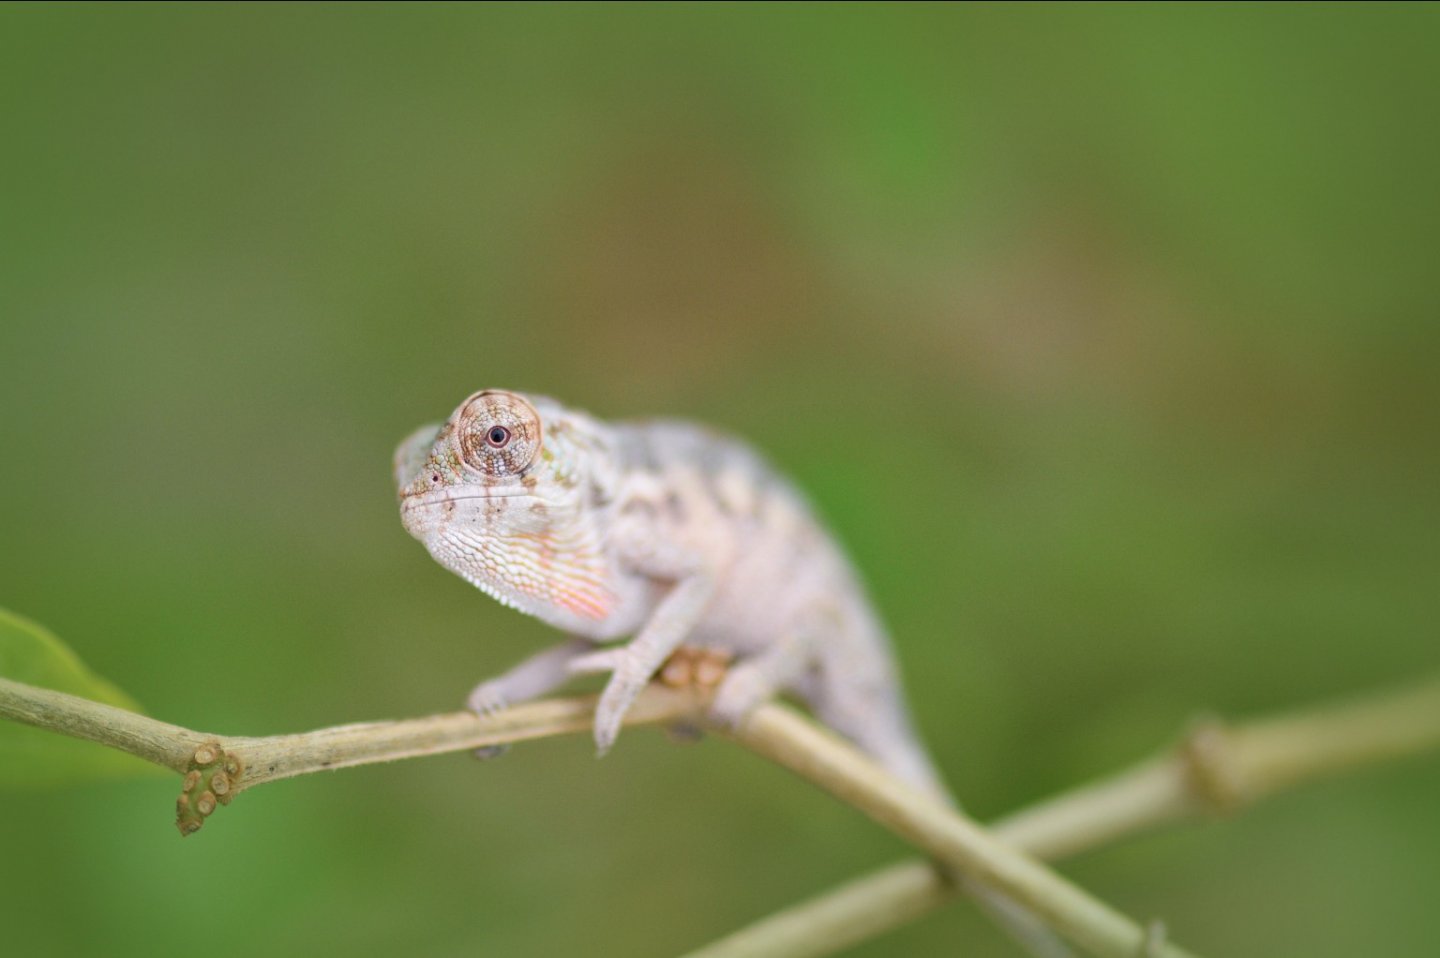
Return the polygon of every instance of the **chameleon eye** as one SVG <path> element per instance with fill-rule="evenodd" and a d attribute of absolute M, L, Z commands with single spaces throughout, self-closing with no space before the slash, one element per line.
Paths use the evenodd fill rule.
<path fill-rule="evenodd" d="M 466 401 L 456 413 L 452 440 L 458 453 L 470 470 L 494 482 L 523 474 L 535 459 L 541 444 L 541 425 L 538 413 L 525 398 L 517 394 L 492 390 L 478 393 Z"/>

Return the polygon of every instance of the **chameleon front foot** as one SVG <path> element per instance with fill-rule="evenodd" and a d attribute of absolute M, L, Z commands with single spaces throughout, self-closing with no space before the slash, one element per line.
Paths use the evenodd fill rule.
<path fill-rule="evenodd" d="M 506 693 L 501 682 L 497 680 L 489 680 L 476 686 L 467 699 L 467 708 L 481 717 L 487 717 L 505 709 L 509 707 L 510 703 L 509 697 Z"/>
<path fill-rule="evenodd" d="M 517 703 L 532 700 L 562 685 L 571 675 L 570 666 L 573 660 L 589 651 L 593 647 L 583 639 L 570 639 L 537 653 L 501 675 L 489 679 L 476 686 L 467 699 L 467 708 L 481 717 L 491 716 Z M 477 758 L 488 759 L 505 753 L 510 748 L 504 744 L 477 749 L 474 753 Z"/>
<path fill-rule="evenodd" d="M 500 680 L 490 680 L 480 684 L 472 691 L 467 699 L 467 708 L 482 718 L 493 715 L 509 707 L 510 701 Z M 497 758 L 507 753 L 511 749 L 507 743 L 478 747 L 471 752 L 476 759 L 486 761 Z"/>

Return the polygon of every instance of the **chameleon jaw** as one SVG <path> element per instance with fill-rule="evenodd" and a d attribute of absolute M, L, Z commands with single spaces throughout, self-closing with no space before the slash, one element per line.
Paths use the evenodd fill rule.
<path fill-rule="evenodd" d="M 501 492 L 458 492 L 448 489 L 440 489 L 402 495 L 401 501 L 404 508 L 419 508 L 463 500 L 533 497 L 532 493 L 524 490 Z"/>

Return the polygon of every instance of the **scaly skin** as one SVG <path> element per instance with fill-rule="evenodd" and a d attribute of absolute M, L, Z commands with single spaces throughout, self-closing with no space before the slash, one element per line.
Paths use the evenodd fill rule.
<path fill-rule="evenodd" d="M 733 439 L 691 424 L 665 421 L 607 423 L 540 397 L 489 389 L 469 397 L 444 424 L 419 429 L 396 450 L 395 469 L 405 527 L 445 566 L 500 601 L 546 621 L 574 637 L 477 686 L 469 705 L 482 713 L 545 694 L 578 673 L 607 672 L 611 675 L 596 712 L 595 739 L 602 754 L 615 742 L 626 708 L 680 645 L 720 652 L 734 659 L 713 700 L 717 718 L 735 724 L 757 704 L 789 691 L 898 776 L 934 794 L 945 791 L 909 722 L 888 642 L 848 560 L 794 488 L 748 447 Z M 598 644 L 626 636 L 628 643 L 597 649 Z"/>
<path fill-rule="evenodd" d="M 614 744 L 627 708 L 682 644 L 697 649 L 698 661 L 731 661 L 712 703 L 717 719 L 733 724 L 777 693 L 789 692 L 901 779 L 948 802 L 949 796 L 910 723 L 888 641 L 847 558 L 795 489 L 745 444 L 700 426 L 670 421 L 606 423 L 543 397 L 489 389 L 468 397 L 444 424 L 422 427 L 399 446 L 394 460 L 404 525 L 440 563 L 503 603 L 546 621 L 572 636 L 474 688 L 468 706 L 483 714 L 548 693 L 578 673 L 611 673 L 597 708 L 594 735 L 601 755 Z M 1032 914 L 978 885 L 971 891 L 1031 953 L 1045 958 L 1070 954 Z M 597 645 L 626 636 L 631 641 L 597 650 Z"/>

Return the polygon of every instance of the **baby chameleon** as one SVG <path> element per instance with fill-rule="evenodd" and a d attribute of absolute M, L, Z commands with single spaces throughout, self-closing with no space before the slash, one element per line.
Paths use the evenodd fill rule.
<path fill-rule="evenodd" d="M 715 717 L 730 724 L 778 693 L 789 692 L 900 778 L 937 795 L 945 790 L 909 722 L 889 643 L 849 562 L 792 486 L 745 444 L 697 425 L 667 421 L 605 423 L 547 398 L 489 389 L 468 397 L 443 425 L 423 427 L 400 445 L 394 460 L 404 525 L 441 564 L 507 605 L 540 618 L 574 637 L 475 687 L 468 705 L 481 714 L 545 694 L 578 673 L 610 673 L 597 709 L 593 735 L 602 755 L 616 740 L 623 716 L 642 689 L 680 645 L 723 653 L 734 660 L 712 700 Z M 629 642 L 597 650 L 596 645 L 627 636 Z"/>
<path fill-rule="evenodd" d="M 468 397 L 443 425 L 421 428 L 401 444 L 394 457 L 403 524 L 441 564 L 507 605 L 540 618 L 574 637 L 475 687 L 468 705 L 481 714 L 543 695 L 578 673 L 610 672 L 595 718 L 594 737 L 602 755 L 615 742 L 624 714 L 641 690 L 680 645 L 713 650 L 734 659 L 712 702 L 716 718 L 734 724 L 759 703 L 785 691 L 799 697 L 821 719 L 909 783 L 936 794 L 945 791 L 909 721 L 889 643 L 847 558 L 792 486 L 745 444 L 696 425 L 666 421 L 607 423 L 538 396 L 489 389 Z M 631 641 L 598 651 L 596 645 L 627 636 Z"/>

